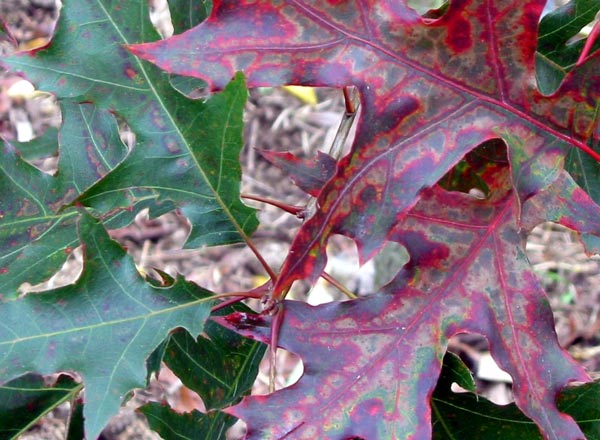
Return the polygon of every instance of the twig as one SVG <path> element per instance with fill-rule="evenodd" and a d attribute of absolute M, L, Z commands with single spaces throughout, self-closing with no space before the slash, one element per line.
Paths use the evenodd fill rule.
<path fill-rule="evenodd" d="M 271 199 L 266 198 L 259 196 L 248 194 L 241 194 L 241 197 L 246 199 L 253 200 L 271 205 L 281 209 L 298 217 L 301 217 L 303 212 L 304 212 L 305 208 L 291 205 L 287 204 Z"/>
<path fill-rule="evenodd" d="M 332 157 L 337 160 L 341 155 L 360 105 L 359 94 L 354 87 L 350 93 L 348 86 L 343 88 L 346 111 L 343 116 L 331 146 L 328 153 Z M 316 210 L 316 198 L 311 198 L 308 202 L 305 209 L 306 217 L 312 216 Z"/>
<path fill-rule="evenodd" d="M 576 66 L 580 66 L 588 56 L 596 40 L 600 35 L 600 20 L 595 22 L 595 23 L 588 37 L 580 55 L 576 64 Z"/>
<path fill-rule="evenodd" d="M 334 286 L 343 293 L 350 299 L 355 299 L 359 297 L 351 291 L 341 283 L 329 274 L 327 272 L 323 272 L 321 276 L 321 277 Z"/>

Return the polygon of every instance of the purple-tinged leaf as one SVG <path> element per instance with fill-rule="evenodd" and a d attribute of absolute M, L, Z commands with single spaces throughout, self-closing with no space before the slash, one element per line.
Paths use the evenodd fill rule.
<path fill-rule="evenodd" d="M 519 200 L 511 189 L 508 169 L 500 163 L 487 177 L 493 191 L 486 200 L 457 192 L 448 192 L 438 187 L 423 191 L 421 200 L 395 228 L 390 238 L 406 247 L 411 259 L 381 292 L 369 298 L 314 307 L 286 300 L 279 341 L 281 346 L 301 356 L 304 364 L 304 375 L 297 384 L 268 396 L 249 397 L 228 411 L 249 423 L 249 438 L 284 438 L 293 432 L 294 438 L 431 438 L 431 413 L 429 399 L 436 383 L 448 338 L 462 332 L 482 334 L 488 339 L 494 360 L 513 377 L 516 405 L 535 422 L 546 439 L 582 439 L 581 431 L 572 419 L 558 410 L 555 403 L 558 393 L 572 381 L 588 381 L 587 373 L 558 345 L 549 304 L 524 252 L 524 227 L 534 225 L 545 219 L 554 219 L 566 225 L 574 214 L 572 208 L 588 196 L 564 173 L 548 189 L 530 198 L 523 208 L 523 227 L 518 224 Z M 259 326 L 250 320 L 242 326 L 233 318 L 220 321 L 243 334 L 264 341 L 270 337 L 269 317 Z M 590 202 L 588 216 L 579 222 L 570 222 L 570 227 L 600 235 L 600 207 Z M 573 199 L 573 206 L 562 206 L 562 201 Z"/>
<path fill-rule="evenodd" d="M 216 0 L 210 17 L 196 28 L 164 41 L 130 46 L 131 51 L 170 72 L 202 78 L 214 89 L 222 88 L 237 69 L 245 72 L 250 86 L 274 86 L 286 84 L 339 87 L 353 85 L 360 91 L 362 111 L 352 152 L 339 163 L 336 174 L 319 196 L 320 211 L 304 225 L 295 240 L 275 288 L 275 297 L 283 294 L 295 279 L 308 278 L 315 282 L 325 265 L 325 246 L 330 234 L 340 233 L 356 240 L 362 261 L 374 255 L 395 225 L 418 201 L 422 189 L 431 187 L 467 153 L 488 139 L 501 138 L 509 145 L 514 185 L 521 203 L 555 180 L 568 148 L 583 148 L 597 125 L 595 105 L 600 97 L 600 53 L 595 53 L 568 75 L 555 95 L 545 96 L 536 88 L 535 69 L 536 27 L 545 2 L 541 0 L 516 3 L 512 0 L 454 1 L 439 19 L 423 19 L 403 1 L 304 2 L 291 0 L 280 2 Z"/>

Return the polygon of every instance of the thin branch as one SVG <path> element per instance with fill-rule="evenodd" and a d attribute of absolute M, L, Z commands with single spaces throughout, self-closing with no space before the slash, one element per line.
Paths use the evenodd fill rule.
<path fill-rule="evenodd" d="M 591 51 L 594 44 L 596 40 L 600 35 L 600 20 L 595 22 L 595 23 L 588 37 L 580 55 L 576 64 L 578 66 L 582 64 L 587 57 Z"/>
<path fill-rule="evenodd" d="M 345 145 L 359 108 L 360 102 L 358 91 L 354 88 L 350 91 L 348 87 L 344 87 L 343 90 L 346 106 L 346 111 L 343 116 L 335 136 L 328 153 L 332 157 L 337 160 L 342 154 L 344 145 Z M 305 212 L 306 217 L 312 216 L 316 210 L 316 198 L 311 198 L 306 205 Z"/>
<path fill-rule="evenodd" d="M 269 356 L 270 361 L 269 370 L 269 390 L 272 394 L 275 390 L 276 366 L 276 358 L 278 343 L 278 338 L 284 315 L 285 309 L 282 302 L 278 302 L 276 306 L 277 308 L 274 312 L 271 328 L 270 355 Z"/>
<path fill-rule="evenodd" d="M 351 291 L 340 282 L 337 280 L 332 276 L 326 272 L 321 273 L 321 277 L 331 284 L 343 293 L 350 299 L 355 299 L 359 297 Z"/>
<path fill-rule="evenodd" d="M 300 207 L 287 204 L 271 199 L 249 194 L 241 194 L 242 198 L 256 201 L 268 204 L 274 206 L 283 210 L 300 218 L 305 209 L 304 207 Z"/>
<path fill-rule="evenodd" d="M 228 306 L 249 298 L 254 299 L 262 299 L 266 293 L 270 288 L 272 284 L 270 281 L 264 284 L 253 289 L 249 291 L 239 292 L 231 292 L 213 295 L 212 299 L 222 299 L 220 298 L 227 299 L 216 305 L 211 308 L 211 313 L 224 308 Z"/>
<path fill-rule="evenodd" d="M 242 231 L 240 231 L 242 237 L 250 249 L 254 254 L 267 273 L 270 278 L 274 283 L 278 277 L 274 270 L 268 264 L 258 249 L 254 244 L 250 238 Z"/>
<path fill-rule="evenodd" d="M 348 114 L 352 114 L 356 113 L 356 106 L 351 96 L 351 91 L 350 93 L 349 87 L 345 86 L 344 88 L 343 86 L 343 93 L 345 102 L 346 112 Z"/>

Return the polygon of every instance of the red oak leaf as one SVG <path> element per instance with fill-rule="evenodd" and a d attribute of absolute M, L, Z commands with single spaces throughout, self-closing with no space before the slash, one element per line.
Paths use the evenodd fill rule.
<path fill-rule="evenodd" d="M 588 378 L 557 345 L 550 308 L 521 246 L 528 228 L 544 220 L 554 220 L 585 234 L 600 235 L 599 209 L 563 170 L 564 155 L 573 147 L 588 151 L 587 142 L 598 130 L 597 105 L 600 98 L 600 52 L 592 53 L 567 75 L 556 92 L 547 97 L 538 90 L 535 75 L 536 31 L 545 0 L 455 0 L 439 18 L 422 18 L 402 0 L 307 1 L 215 0 L 210 18 L 198 27 L 165 41 L 131 46 L 129 50 L 171 72 L 203 78 L 214 89 L 221 89 L 238 69 L 245 73 L 250 87 L 292 84 L 338 87 L 353 85 L 359 90 L 362 110 L 352 151 L 338 163 L 334 174 L 319 192 L 316 213 L 300 228 L 274 287 L 274 298 L 280 299 L 296 279 L 317 280 L 326 264 L 326 243 L 332 234 L 343 234 L 356 240 L 362 262 L 375 254 L 386 240 L 401 242 L 409 251 L 410 261 L 384 290 L 371 298 L 315 308 L 296 303 L 286 303 L 279 342 L 305 359 L 305 375 L 297 385 L 269 396 L 248 398 L 230 412 L 248 421 L 250 438 L 428 438 L 431 434 L 429 399 L 436 381 L 448 337 L 461 332 L 476 332 L 488 337 L 495 360 L 514 378 L 516 402 L 548 439 L 581 439 L 583 435 L 572 419 L 556 410 L 556 393 L 571 381 Z M 450 180 L 476 175 L 486 183 L 486 198 L 481 199 L 435 186 L 446 175 Z M 508 151 L 505 161 L 468 160 L 470 152 L 483 143 Z M 271 330 L 262 319 L 260 327 L 247 318 L 238 329 L 244 335 L 267 340 Z M 477 172 L 450 173 L 463 158 Z M 317 184 L 312 180 L 306 188 L 317 194 Z"/>
<path fill-rule="evenodd" d="M 307 1 L 299 0 L 269 1 L 214 0 L 210 18 L 194 29 L 164 41 L 130 46 L 131 51 L 170 72 L 203 78 L 214 89 L 222 88 L 238 69 L 245 72 L 250 87 L 292 84 L 339 87 L 354 84 L 360 92 L 362 111 L 352 152 L 339 163 L 336 174 L 319 195 L 318 212 L 300 229 L 275 287 L 275 297 L 285 292 L 294 280 L 307 278 L 313 281 L 321 274 L 326 261 L 325 244 L 331 234 L 340 233 L 356 239 L 362 261 L 373 256 L 398 221 L 416 204 L 423 189 L 432 186 L 468 152 L 488 139 L 501 138 L 508 144 L 514 185 L 521 202 L 552 182 L 561 168 L 566 148 L 576 147 L 584 149 L 597 124 L 595 110 L 600 94 L 600 52 L 591 55 L 568 75 L 553 96 L 545 96 L 536 88 L 535 59 L 537 24 L 546 0 L 456 0 L 439 19 L 423 19 L 402 0 Z"/>
<path fill-rule="evenodd" d="M 300 355 L 304 363 L 304 376 L 295 385 L 270 395 L 247 398 L 229 412 L 248 421 L 248 438 L 341 439 L 355 438 L 426 439 L 431 438 L 431 417 L 429 399 L 436 384 L 448 338 L 464 331 L 487 336 L 494 359 L 513 377 L 515 401 L 521 410 L 536 422 L 547 439 L 580 439 L 584 436 L 571 418 L 557 410 L 555 403 L 558 392 L 572 380 L 587 381 L 587 374 L 559 346 L 554 332 L 553 315 L 539 283 L 527 260 L 523 247 L 525 231 L 517 225 L 518 197 L 501 182 L 510 183 L 507 167 L 489 166 L 496 188 L 486 200 L 457 192 L 449 192 L 438 187 L 424 191 L 420 201 L 394 229 L 389 238 L 405 245 L 412 259 L 381 292 L 369 298 L 315 307 L 287 300 L 279 340 L 281 346 Z M 547 218 L 583 231 L 600 231 L 600 210 L 564 171 L 553 184 L 525 202 L 523 223 L 532 226 Z M 223 319 L 221 323 L 247 336 L 267 341 L 270 337 L 269 318 L 261 317 L 259 322 Z M 575 200 L 580 203 L 558 204 L 563 200 Z"/>

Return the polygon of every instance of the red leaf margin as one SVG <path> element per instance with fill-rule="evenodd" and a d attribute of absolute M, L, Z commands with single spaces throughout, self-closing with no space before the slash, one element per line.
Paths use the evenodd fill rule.
<path fill-rule="evenodd" d="M 220 89 L 237 70 L 244 71 L 250 87 L 292 84 L 338 87 L 355 85 L 360 93 L 362 109 L 352 153 L 340 162 L 337 173 L 319 196 L 320 211 L 303 226 L 275 284 L 274 297 L 282 297 L 293 282 L 299 279 L 317 280 L 325 265 L 325 246 L 330 234 L 341 233 L 357 241 L 361 262 L 375 255 L 396 222 L 418 202 L 421 190 L 432 186 L 468 152 L 488 139 L 501 138 L 509 145 L 515 187 L 522 203 L 557 177 L 566 150 L 573 147 L 589 150 L 586 144 L 597 124 L 595 106 L 600 97 L 600 53 L 595 53 L 570 73 L 552 96 L 545 96 L 536 89 L 535 54 L 537 26 L 545 1 L 485 0 L 455 0 L 439 20 L 423 19 L 403 1 L 381 0 L 358 0 L 343 2 L 261 1 L 215 0 L 210 18 L 194 29 L 161 42 L 128 46 L 135 54 L 171 72 L 203 78 L 214 89 Z M 550 150 L 544 161 L 536 160 L 544 149 Z"/>
<path fill-rule="evenodd" d="M 462 331 L 487 336 L 494 359 L 515 379 L 513 389 L 517 405 L 537 423 L 546 438 L 556 440 L 585 438 L 575 422 L 556 408 L 557 393 L 572 381 L 589 381 L 588 375 L 559 345 L 555 334 L 552 311 L 534 272 L 530 267 L 523 249 L 525 231 L 517 226 L 515 211 L 520 207 L 512 191 L 496 192 L 489 200 L 480 200 L 464 193 L 450 192 L 437 187 L 425 192 L 420 202 L 395 229 L 392 239 L 408 248 L 411 259 L 392 282 L 372 297 L 314 307 L 296 301 L 285 301 L 279 345 L 301 356 L 305 373 L 298 383 L 268 396 L 251 396 L 227 412 L 248 421 L 248 438 L 301 439 L 400 438 L 431 439 L 431 416 L 429 400 L 436 384 L 448 339 Z M 544 217 L 586 232 L 600 232 L 600 209 L 565 171 L 552 185 L 526 202 L 524 223 L 532 227 Z M 219 323 L 246 336 L 270 342 L 272 317 L 231 316 L 217 319 Z M 556 199 L 581 202 L 557 205 Z"/>
<path fill-rule="evenodd" d="M 585 229 L 576 216 L 578 210 L 586 211 L 580 189 L 575 190 L 562 170 L 565 153 L 573 146 L 590 152 L 586 142 L 597 129 L 596 106 L 600 96 L 600 51 L 590 56 L 566 77 L 557 92 L 545 97 L 536 88 L 534 64 L 537 23 L 545 1 L 484 0 L 455 0 L 441 19 L 423 20 L 402 1 L 309 2 L 290 0 L 280 2 L 216 0 L 210 18 L 195 29 L 163 42 L 130 46 L 131 51 L 171 72 L 204 78 L 214 90 L 222 87 L 237 69 L 245 71 L 249 86 L 294 84 L 338 87 L 354 85 L 359 89 L 363 110 L 352 152 L 338 164 L 337 172 L 319 195 L 317 214 L 305 223 L 296 238 L 273 290 L 276 298 L 282 297 L 294 280 L 306 278 L 314 282 L 325 266 L 325 246 L 330 234 L 341 233 L 356 240 L 362 261 L 371 257 L 386 239 L 404 241 L 413 262 L 402 280 L 409 287 L 396 288 L 395 294 L 409 302 L 430 289 L 415 286 L 415 273 L 432 277 L 443 265 L 457 264 L 456 256 L 442 246 L 434 246 L 430 234 L 399 234 L 397 225 L 405 222 L 439 192 L 431 187 L 467 153 L 487 140 L 501 138 L 509 148 L 511 190 L 500 203 L 488 246 L 499 259 L 506 252 L 506 268 L 517 263 L 524 280 L 516 279 L 514 272 L 498 270 L 504 305 L 495 305 L 522 316 L 529 328 L 513 320 L 504 331 L 520 329 L 530 347 L 527 352 L 513 346 L 521 360 L 515 363 L 508 348 L 493 348 L 502 366 L 526 386 L 516 394 L 519 406 L 538 423 L 548 438 L 582 438 L 582 434 L 570 418 L 557 412 L 554 402 L 557 391 L 572 380 L 587 380 L 587 376 L 558 348 L 552 328 L 550 310 L 518 244 L 524 223 L 533 221 L 521 209 L 554 185 L 565 185 L 551 199 L 576 200 L 568 214 L 544 211 L 548 206 L 537 207 L 551 219 Z M 463 316 L 462 325 L 447 326 L 441 321 L 413 338 L 437 336 L 428 346 L 435 347 L 437 359 L 420 380 L 436 378 L 445 338 L 454 331 L 477 331 L 476 324 Z M 301 320 L 289 321 L 297 306 L 286 307 L 281 344 L 293 345 L 293 337 L 300 338 Z M 529 377 L 523 362 L 525 352 L 547 360 L 548 369 Z M 267 398 L 250 398 L 260 424 L 268 418 L 258 400 L 271 406 L 281 393 Z M 490 307 L 495 298 L 471 291 L 469 307 Z M 493 342 L 503 322 L 498 320 L 495 327 L 478 329 Z M 322 316 L 312 309 L 310 321 L 327 325 L 336 315 Z M 240 330 L 250 336 L 267 338 L 264 328 Z M 527 312 L 511 309 L 518 306 L 525 295 L 529 305 Z M 291 398 L 283 414 L 297 411 Z M 322 307 L 335 312 L 346 303 Z M 286 341 L 284 335 L 290 325 L 296 329 Z M 231 410 L 243 415 L 245 402 Z M 359 303 L 376 304 L 384 299 L 368 299 Z M 443 201 L 446 205 L 456 197 L 446 194 Z M 419 418 L 429 411 L 421 404 Z M 433 245 L 424 251 L 414 244 Z M 599 233 L 598 225 L 592 221 L 593 233 Z M 390 309 L 401 314 L 399 303 Z M 483 272 L 491 266 L 480 264 Z"/>

